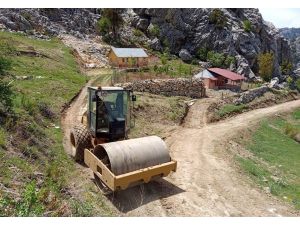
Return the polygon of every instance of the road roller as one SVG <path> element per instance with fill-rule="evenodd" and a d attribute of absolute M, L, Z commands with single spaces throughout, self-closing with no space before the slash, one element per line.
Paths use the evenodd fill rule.
<path fill-rule="evenodd" d="M 70 139 L 72 147 L 72 154 L 75 160 L 80 163 L 85 163 L 94 173 L 95 178 L 98 180 L 112 191 L 123 190 L 133 186 L 151 181 L 168 175 L 171 171 L 176 172 L 177 162 L 170 157 L 166 143 L 159 136 L 151 136 L 132 139 L 128 139 L 129 130 L 134 127 L 135 123 L 133 115 L 134 102 L 136 101 L 136 97 L 131 90 L 126 89 L 119 87 L 88 87 L 87 108 L 81 118 L 81 122 L 72 128 L 70 134 Z"/>

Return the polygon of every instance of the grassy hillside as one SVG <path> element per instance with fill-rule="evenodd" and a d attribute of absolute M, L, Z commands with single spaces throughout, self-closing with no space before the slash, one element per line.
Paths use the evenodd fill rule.
<path fill-rule="evenodd" d="M 0 32 L 0 47 L 13 49 L 8 56 L 14 62 L 5 79 L 10 82 L 14 93 L 12 97 L 13 103 L 12 112 L 1 118 L 0 139 L 0 216 L 67 216 L 110 215 L 110 211 L 105 205 L 101 196 L 93 197 L 91 193 L 96 191 L 93 186 L 83 185 L 80 174 L 76 173 L 74 161 L 65 153 L 62 144 L 62 131 L 60 125 L 60 112 L 62 108 L 80 89 L 85 83 L 85 76 L 81 75 L 70 49 L 64 46 L 58 39 L 46 40 L 39 40 L 31 39 L 19 34 Z M 82 192 L 89 188 L 89 194 L 78 193 L 78 189 L 74 190 L 76 185 L 81 186 Z"/>
<path fill-rule="evenodd" d="M 238 158 L 240 164 L 244 171 L 252 177 L 263 189 L 295 205 L 296 209 L 300 209 L 300 143 L 295 140 L 297 134 L 300 135 L 300 108 L 293 113 L 289 115 L 275 118 L 262 122 L 256 130 L 251 132 L 250 136 L 247 135 L 246 141 L 242 138 L 240 141 L 253 155 L 253 157 L 245 158 Z"/>

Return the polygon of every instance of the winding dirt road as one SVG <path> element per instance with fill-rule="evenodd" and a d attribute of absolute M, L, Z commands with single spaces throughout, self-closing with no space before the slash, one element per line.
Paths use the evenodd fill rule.
<path fill-rule="evenodd" d="M 213 124 L 206 124 L 206 117 L 207 99 L 197 100 L 190 110 L 186 122 L 168 137 L 166 141 L 170 149 L 172 157 L 178 161 L 178 167 L 177 172 L 164 179 L 106 196 L 108 200 L 122 215 L 131 216 L 294 216 L 299 215 L 299 211 L 295 211 L 293 207 L 265 193 L 254 185 L 237 170 L 227 156 L 229 153 L 223 148 L 222 144 L 234 137 L 239 131 L 253 125 L 264 118 L 278 113 L 290 111 L 300 106 L 300 100 L 293 101 L 270 107 L 247 112 L 230 119 Z M 66 151 L 70 153 L 69 135 L 70 129 L 75 123 L 80 121 L 80 116 L 85 105 L 86 88 L 85 87 L 67 110 L 62 118 L 63 129 L 65 133 L 64 144 Z M 87 176 L 91 176 L 87 169 L 83 169 L 87 171 Z"/>

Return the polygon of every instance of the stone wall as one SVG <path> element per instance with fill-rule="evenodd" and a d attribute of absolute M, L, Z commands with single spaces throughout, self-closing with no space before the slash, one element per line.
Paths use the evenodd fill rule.
<path fill-rule="evenodd" d="M 122 87 L 130 89 L 134 91 L 141 92 L 148 92 L 154 94 L 159 94 L 167 96 L 185 96 L 193 98 L 200 98 L 205 97 L 205 88 L 203 82 L 199 79 L 177 78 L 179 79 L 156 79 L 144 80 L 136 81 L 128 83 L 115 84 L 114 86 Z"/>
<path fill-rule="evenodd" d="M 262 86 L 254 89 L 252 89 L 241 94 L 239 98 L 234 101 L 234 104 L 238 105 L 241 104 L 246 104 L 252 101 L 256 98 L 261 96 L 270 90 L 271 89 L 267 86 Z"/>

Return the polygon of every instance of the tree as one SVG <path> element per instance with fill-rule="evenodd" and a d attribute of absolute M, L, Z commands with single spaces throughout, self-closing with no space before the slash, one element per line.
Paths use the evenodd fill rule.
<path fill-rule="evenodd" d="M 263 53 L 258 55 L 258 62 L 259 70 L 259 74 L 265 82 L 266 81 L 270 81 L 270 80 L 272 77 L 274 61 L 274 57 L 273 53 L 269 52 L 265 53 Z"/>
<path fill-rule="evenodd" d="M 209 51 L 207 47 L 203 47 L 199 49 L 198 50 L 196 54 L 196 55 L 200 60 L 205 61 L 207 60 L 207 56 L 208 52 Z"/>
<path fill-rule="evenodd" d="M 111 30 L 115 38 L 117 36 L 117 32 L 119 28 L 123 22 L 123 20 L 121 14 L 121 9 L 112 8 L 102 9 L 102 19 L 103 17 L 110 21 L 110 32 Z"/>
<path fill-rule="evenodd" d="M 211 24 L 215 24 L 217 28 L 224 28 L 226 26 L 227 22 L 227 18 L 224 14 L 222 10 L 218 9 L 213 9 L 209 16 L 209 21 Z"/>
<path fill-rule="evenodd" d="M 109 32 L 111 27 L 111 23 L 109 19 L 105 17 L 102 17 L 97 23 L 97 31 L 102 35 L 107 35 Z"/>
<path fill-rule="evenodd" d="M 300 92 L 300 78 L 298 78 L 295 83 L 296 85 L 297 90 Z"/>
<path fill-rule="evenodd" d="M 280 68 L 281 68 L 281 72 L 285 75 L 287 75 L 291 73 L 293 68 L 293 64 L 289 61 L 287 60 L 283 60 L 283 61 Z"/>
<path fill-rule="evenodd" d="M 236 61 L 235 57 L 228 55 L 227 56 L 224 62 L 224 66 L 227 68 L 230 67 L 231 64 L 235 64 Z"/>
<path fill-rule="evenodd" d="M 209 51 L 207 54 L 207 60 L 211 63 L 213 67 L 223 67 L 224 63 L 225 57 L 223 53 L 218 53 L 213 51 Z"/>
<path fill-rule="evenodd" d="M 154 37 L 158 37 L 160 34 L 160 30 L 159 26 L 155 24 L 156 25 L 154 25 L 149 28 L 149 32 L 150 36 Z"/>
<path fill-rule="evenodd" d="M 252 30 L 252 26 L 250 21 L 248 20 L 244 20 L 243 23 L 244 31 L 249 32 L 253 31 Z"/>

